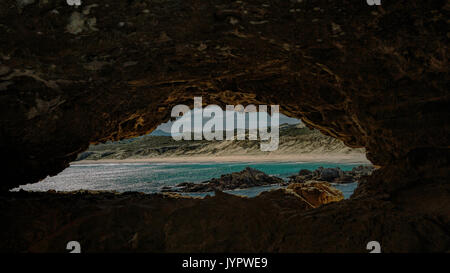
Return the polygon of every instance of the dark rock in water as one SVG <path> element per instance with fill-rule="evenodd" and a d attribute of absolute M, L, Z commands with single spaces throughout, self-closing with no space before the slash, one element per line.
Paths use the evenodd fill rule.
<path fill-rule="evenodd" d="M 313 178 L 313 172 L 309 170 L 303 169 L 301 170 L 300 170 L 298 175 L 294 175 L 290 177 L 289 176 L 290 180 L 289 183 L 301 183 L 305 181 L 310 180 Z"/>
<path fill-rule="evenodd" d="M 336 168 L 326 168 L 321 171 L 319 179 L 320 180 L 331 182 L 340 177 L 343 176 L 343 171 L 338 167 Z"/>
<path fill-rule="evenodd" d="M 302 176 L 312 175 L 312 171 L 305 169 L 303 169 L 299 171 L 299 175 Z"/>
<path fill-rule="evenodd" d="M 365 166 L 361 165 L 361 166 L 354 167 L 351 171 L 342 171 L 339 167 L 333 168 L 326 168 L 320 167 L 312 172 L 304 169 L 301 170 L 298 175 L 291 176 L 289 182 L 290 183 L 303 183 L 309 181 L 324 181 L 334 183 L 349 183 L 358 182 L 362 177 L 370 175 L 373 172 L 374 168 L 373 166 Z"/>
<path fill-rule="evenodd" d="M 210 180 L 199 183 L 185 182 L 179 184 L 175 187 L 164 187 L 162 191 L 169 192 L 209 192 L 219 190 L 231 190 L 241 188 L 239 189 L 261 186 L 277 184 L 286 184 L 281 178 L 270 176 L 261 171 L 248 167 L 245 168 L 245 169 L 239 172 L 233 172 L 235 173 L 221 175 L 220 179 L 214 178 Z"/>
<path fill-rule="evenodd" d="M 365 176 L 371 175 L 374 169 L 374 167 L 373 166 L 369 166 L 359 165 L 361 166 L 354 167 L 351 172 L 360 177 Z"/>
<path fill-rule="evenodd" d="M 334 180 L 333 183 L 342 183 L 340 184 L 349 183 L 358 182 L 358 180 L 355 180 L 355 176 L 347 174 L 343 174 L 343 175 L 339 177 L 340 178 Z"/>

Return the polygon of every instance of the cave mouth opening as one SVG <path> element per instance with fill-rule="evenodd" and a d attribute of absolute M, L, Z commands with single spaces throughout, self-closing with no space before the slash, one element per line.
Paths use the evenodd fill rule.
<path fill-rule="evenodd" d="M 287 187 L 292 184 L 313 181 L 321 183 L 329 183 L 332 188 L 342 192 L 342 199 L 349 198 L 357 186 L 360 176 L 370 171 L 366 167 L 370 164 L 366 158 L 364 149 L 355 149 L 348 147 L 339 140 L 325 135 L 317 130 L 306 127 L 301 120 L 280 114 L 278 123 L 279 147 L 273 151 L 261 151 L 259 141 L 250 141 L 248 134 L 252 128 L 248 112 L 244 114 L 245 122 L 240 127 L 235 114 L 233 116 L 236 131 L 242 129 L 247 137 L 243 140 L 175 140 L 172 127 L 180 118 L 161 123 L 150 133 L 133 138 L 90 145 L 87 150 L 79 154 L 76 160 L 60 174 L 45 179 L 37 183 L 20 186 L 12 190 L 47 191 L 63 192 L 83 190 L 154 193 L 175 192 L 188 196 L 201 197 L 214 194 L 217 189 L 232 194 L 250 197 L 256 196 L 262 192 Z M 259 112 L 260 116 L 270 120 L 270 114 Z M 195 131 L 194 117 L 191 117 L 192 131 Z M 190 111 L 182 117 L 192 115 L 194 111 Z M 214 187 L 219 179 L 221 186 Z M 205 118 L 202 124 L 212 119 Z M 225 129 L 226 116 L 223 121 Z M 229 180 L 230 176 L 238 177 Z"/>

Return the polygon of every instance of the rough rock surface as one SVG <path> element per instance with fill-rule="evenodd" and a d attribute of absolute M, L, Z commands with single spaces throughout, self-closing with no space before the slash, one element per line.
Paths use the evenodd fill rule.
<path fill-rule="evenodd" d="M 277 184 L 282 185 L 286 184 L 283 179 L 265 174 L 264 172 L 248 167 L 241 171 L 223 175 L 219 178 L 214 178 L 210 180 L 199 183 L 195 183 L 187 182 L 181 183 L 174 187 L 164 187 L 162 191 L 169 192 L 210 192 L 218 190 L 222 191 L 225 190 L 241 189 L 259 186 L 264 186 Z"/>
<path fill-rule="evenodd" d="M 348 183 L 359 182 L 363 177 L 371 175 L 375 168 L 372 166 L 367 166 L 362 165 L 355 167 L 349 171 L 342 171 L 339 167 L 333 168 L 326 168 L 320 167 L 316 170 L 312 171 L 305 169 L 300 170 L 298 174 L 288 177 L 290 178 L 289 183 L 302 183 L 308 181 L 323 181 L 335 183 Z"/>
<path fill-rule="evenodd" d="M 303 183 L 297 183 L 291 184 L 286 188 L 294 191 L 294 192 L 302 197 L 310 204 L 314 207 L 316 207 L 333 202 L 337 202 L 344 199 L 343 193 L 339 190 L 332 187 L 329 183 L 320 181 L 310 181 Z"/>
<path fill-rule="evenodd" d="M 0 250 L 19 252 L 67 252 L 66 245 L 68 241 L 76 240 L 80 242 L 83 252 L 243 252 L 366 252 L 367 241 L 376 240 L 380 242 L 383 252 L 395 252 L 448 251 L 450 243 L 448 231 L 449 215 L 442 210 L 448 207 L 449 186 L 437 188 L 428 187 L 422 192 L 423 188 L 411 189 L 408 199 L 415 195 L 417 203 L 412 204 L 403 196 L 397 196 L 393 201 L 386 198 L 367 198 L 363 200 L 345 200 L 324 205 L 314 209 L 298 195 L 286 190 L 276 190 L 263 193 L 255 198 L 245 198 L 219 192 L 213 197 L 203 199 L 182 197 L 174 195 L 150 195 L 135 193 L 116 194 L 80 192 L 76 194 L 46 193 L 31 193 L 23 192 L 0 195 L 0 217 L 3 223 L 0 235 Z"/>
<path fill-rule="evenodd" d="M 381 7 L 369 6 L 364 2 L 312 0 L 304 1 L 270 1 L 262 0 L 236 1 L 220 0 L 110 1 L 103 3 L 87 0 L 78 9 L 55 0 L 39 1 L 19 8 L 14 0 L 4 0 L 0 5 L 0 62 L 9 72 L 1 76 L 0 147 L 8 163 L 0 167 L 5 179 L 1 184 L 4 189 L 36 181 L 61 171 L 92 143 L 128 138 L 148 133 L 160 123 L 169 119 L 172 107 L 180 103 L 193 105 L 193 95 L 202 95 L 204 103 L 223 105 L 228 104 L 279 104 L 283 113 L 300 118 L 308 125 L 342 140 L 351 147 L 366 147 L 368 157 L 375 165 L 386 166 L 432 150 L 441 157 L 448 156 L 449 134 L 448 59 L 447 17 L 450 9 L 447 0 L 431 1 L 385 2 Z M 76 12 L 95 22 L 97 31 L 85 27 L 79 35 L 66 32 L 71 16 Z"/>
<path fill-rule="evenodd" d="M 239 1 L 217 0 L 110 1 L 104 2 L 85 0 L 80 8 L 71 7 L 58 0 L 32 1 L 26 5 L 18 5 L 16 0 L 3 0 L 0 4 L 0 150 L 7 161 L 0 166 L 2 191 L 60 173 L 91 143 L 128 138 L 148 133 L 160 123 L 169 119 L 171 108 L 179 103 L 193 105 L 193 95 L 201 95 L 205 104 L 279 104 L 283 113 L 303 120 L 307 125 L 339 139 L 351 147 L 366 147 L 368 159 L 380 168 L 370 177 L 361 181 L 351 200 L 331 204 L 294 217 L 279 219 L 271 233 L 265 233 L 266 222 L 246 215 L 239 220 L 254 224 L 246 227 L 233 222 L 222 228 L 212 223 L 221 220 L 220 215 L 204 214 L 198 207 L 194 214 L 208 224 L 195 238 L 183 232 L 182 228 L 200 224 L 184 218 L 174 218 L 172 228 L 164 231 L 168 239 L 162 250 L 185 250 L 344 251 L 357 251 L 369 239 L 381 238 L 383 249 L 394 251 L 449 251 L 448 186 L 450 174 L 450 146 L 448 52 L 449 38 L 448 33 L 449 1 L 383 1 L 382 6 L 367 6 L 366 1 L 328 0 L 282 1 L 250 0 Z M 104 249 L 114 249 L 114 242 L 129 240 L 122 232 L 101 233 L 101 230 L 119 228 L 114 222 L 133 233 L 134 227 L 121 213 L 125 212 L 139 219 L 146 215 L 154 220 L 145 223 L 156 226 L 164 207 L 149 214 L 93 197 L 76 199 L 79 207 L 44 194 L 4 199 L 2 207 L 2 236 L 13 227 L 31 229 L 12 238 L 24 243 L 16 249 L 30 249 L 28 234 L 37 238 L 57 226 L 66 225 L 61 234 L 77 226 L 83 232 L 98 230 L 94 241 L 102 240 L 109 243 Z M 83 29 L 77 35 L 66 31 L 73 13 L 82 11 Z M 233 240 L 211 243 L 217 230 L 228 231 Z M 220 203 L 209 198 L 207 209 L 220 211 Z M 235 240 L 241 229 L 252 230 L 251 236 Z M 151 235 L 143 239 L 149 249 L 156 242 Z M 248 242 L 233 249 L 233 241 Z M 53 220 L 60 224 L 49 227 Z"/>

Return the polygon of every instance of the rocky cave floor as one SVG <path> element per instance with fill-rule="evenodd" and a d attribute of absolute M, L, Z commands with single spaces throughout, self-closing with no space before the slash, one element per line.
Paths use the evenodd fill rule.
<path fill-rule="evenodd" d="M 65 245 L 70 241 L 79 241 L 84 252 L 296 252 L 368 252 L 365 247 L 369 241 L 379 241 L 383 252 L 448 252 L 450 243 L 449 228 L 450 218 L 448 214 L 450 187 L 446 184 L 431 184 L 411 189 L 398 195 L 379 195 L 372 198 L 354 198 L 311 208 L 305 201 L 284 190 L 265 192 L 254 198 L 248 198 L 217 192 L 214 197 L 198 198 L 182 197 L 176 194 L 158 194 L 95 192 L 80 191 L 71 193 L 41 192 L 17 192 L 3 193 L 0 197 L 0 216 L 3 223 L 0 235 L 0 250 L 8 252 L 68 252 Z"/>

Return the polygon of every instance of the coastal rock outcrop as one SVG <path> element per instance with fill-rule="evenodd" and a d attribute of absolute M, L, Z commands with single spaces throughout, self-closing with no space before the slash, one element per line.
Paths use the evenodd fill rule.
<path fill-rule="evenodd" d="M 296 183 L 288 185 L 287 189 L 293 190 L 294 192 L 302 197 L 310 204 L 314 207 L 317 207 L 321 205 L 340 201 L 344 199 L 344 195 L 341 191 L 337 189 L 332 187 L 329 183 L 320 181 L 309 181 L 302 183 Z"/>
<path fill-rule="evenodd" d="M 222 191 L 225 190 L 241 189 L 246 188 L 261 186 L 274 185 L 274 184 L 283 185 L 287 184 L 282 179 L 274 176 L 270 176 L 261 171 L 248 167 L 245 168 L 245 169 L 239 172 L 235 172 L 228 174 L 221 175 L 220 178 L 214 178 L 210 180 L 199 183 L 185 182 L 181 183 L 174 187 L 163 187 L 162 192 L 210 192 L 218 190 Z"/>
<path fill-rule="evenodd" d="M 289 183 L 301 183 L 309 181 L 324 181 L 332 183 L 348 183 L 359 182 L 362 177 L 371 175 L 375 168 L 372 166 L 361 165 L 356 167 L 349 171 L 342 171 L 339 167 L 331 168 L 326 168 L 320 167 L 313 171 L 308 170 L 304 169 L 300 170 L 298 174 L 288 177 L 290 178 Z"/>

